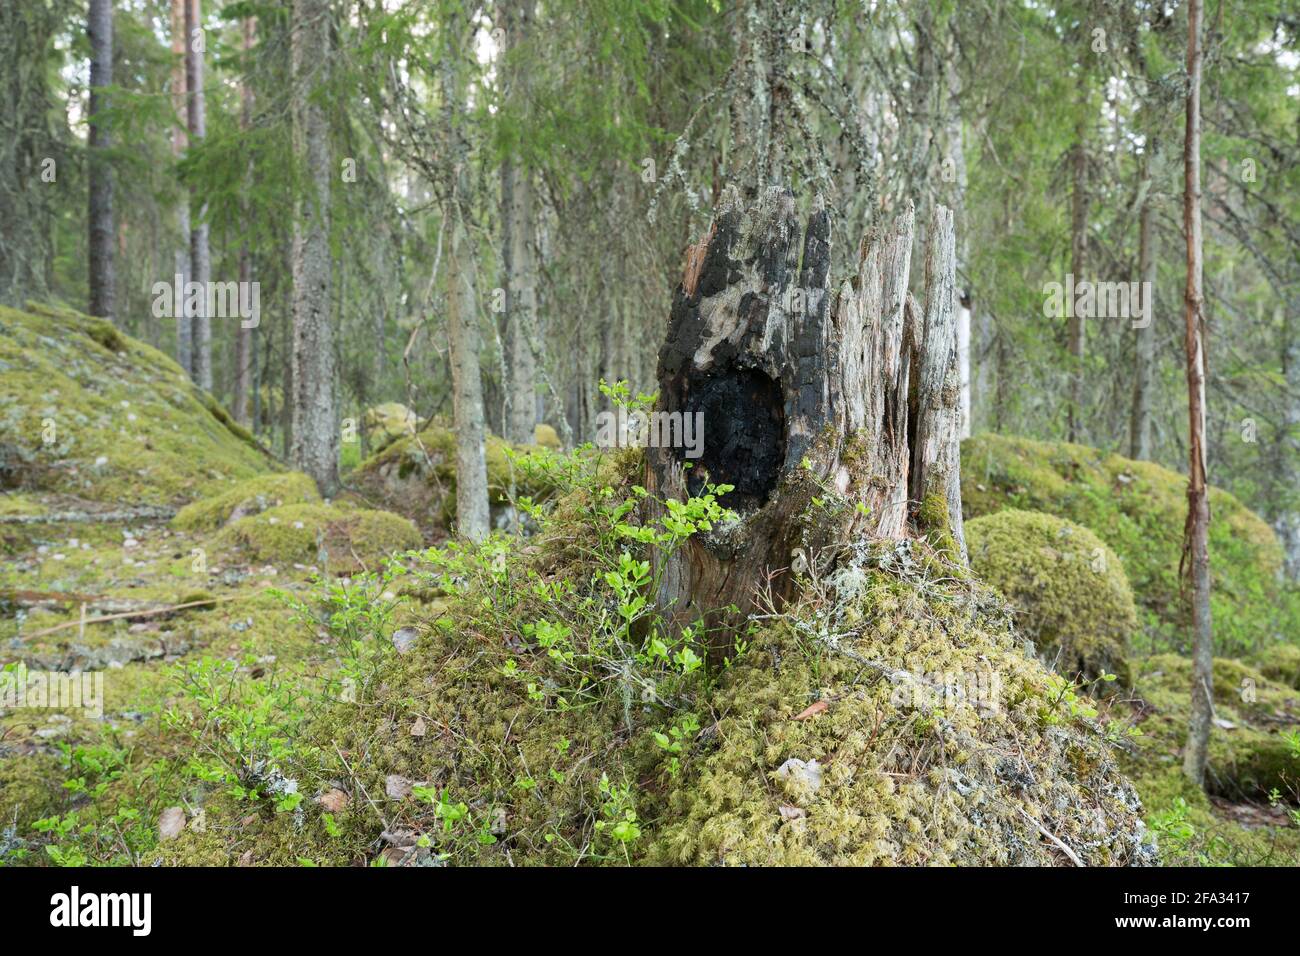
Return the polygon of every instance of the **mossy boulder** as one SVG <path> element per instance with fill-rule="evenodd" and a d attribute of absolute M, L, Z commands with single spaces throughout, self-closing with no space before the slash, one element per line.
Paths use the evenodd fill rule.
<path fill-rule="evenodd" d="M 381 451 L 399 439 L 417 434 L 418 416 L 413 410 L 398 402 L 387 402 L 366 409 L 363 416 L 363 427 L 368 446 L 372 453 Z"/>
<path fill-rule="evenodd" d="M 110 323 L 66 310 L 31 305 L 26 312 L 0 306 L 0 441 L 7 487 L 73 496 L 92 502 L 165 506 L 182 504 L 229 480 L 253 477 L 270 469 L 267 457 L 211 396 L 195 387 L 170 357 L 114 328 Z"/>
<path fill-rule="evenodd" d="M 437 422 L 428 425 L 417 435 L 400 438 L 361 463 L 350 482 L 364 499 L 411 518 L 422 526 L 445 532 L 454 522 L 456 507 L 455 433 L 449 428 Z M 509 526 L 507 510 L 512 489 L 515 496 L 544 500 L 555 488 L 545 465 L 558 453 L 549 446 L 548 426 L 539 426 L 539 444 L 534 447 L 513 447 L 497 435 L 487 435 L 485 446 L 489 498 L 495 525 Z"/>
<path fill-rule="evenodd" d="M 1144 640 L 1142 649 L 1185 651 L 1190 631 L 1179 576 L 1186 508 L 1186 477 L 1159 466 L 1074 444 L 1046 442 L 983 433 L 965 441 L 962 450 L 962 501 L 967 519 L 1011 508 L 1047 512 L 1087 527 L 1119 556 L 1138 603 Z M 1300 594 L 1281 583 L 1282 550 L 1271 527 L 1227 491 L 1210 488 L 1211 521 L 1209 529 L 1212 583 L 1211 602 L 1216 645 L 1221 651 L 1244 653 L 1276 641 L 1294 640 L 1300 632 Z"/>
<path fill-rule="evenodd" d="M 965 529 L 973 572 L 1004 595 L 1019 612 L 1019 629 L 1033 641 L 1044 661 L 1067 677 L 1093 681 L 1108 673 L 1126 677 L 1130 640 L 1137 627 L 1137 614 L 1133 596 L 1119 558 L 1089 530 L 1070 521 L 1047 514 L 1010 509 L 969 521 Z"/>
<path fill-rule="evenodd" d="M 217 551 L 237 551 L 250 561 L 283 565 L 311 564 L 334 573 L 345 573 L 363 569 L 374 570 L 386 556 L 420 547 L 422 540 L 418 529 L 409 520 L 390 512 L 366 509 L 355 509 L 318 503 L 302 503 L 279 506 L 235 521 L 220 531 L 212 542 Z"/>
<path fill-rule="evenodd" d="M 1300 691 L 1274 681 L 1247 664 L 1228 658 L 1215 658 L 1213 671 L 1215 724 L 1211 730 L 1206 780 L 1209 791 L 1235 799 L 1267 797 L 1275 788 L 1288 801 L 1300 800 L 1300 751 L 1286 736 L 1300 731 Z M 1181 765 L 1181 749 L 1185 741 L 1190 718 L 1191 661 L 1177 654 L 1152 655 L 1135 666 L 1133 693 L 1138 728 L 1137 755 L 1133 762 L 1135 775 L 1158 774 L 1161 765 Z"/>
<path fill-rule="evenodd" d="M 283 505 L 320 502 L 320 496 L 314 481 L 300 471 L 264 475 L 237 482 L 225 490 L 204 496 L 181 509 L 172 521 L 173 526 L 179 530 L 199 532 L 215 530 L 231 522 Z"/>
<path fill-rule="evenodd" d="M 540 423 L 535 426 L 534 437 L 534 444 L 540 447 L 547 448 L 557 452 L 561 449 L 561 442 L 555 428 L 545 423 Z"/>
<path fill-rule="evenodd" d="M 1257 652 L 1253 657 L 1253 661 L 1263 675 L 1272 680 L 1294 689 L 1300 689 L 1300 647 L 1293 644 L 1273 644 Z"/>

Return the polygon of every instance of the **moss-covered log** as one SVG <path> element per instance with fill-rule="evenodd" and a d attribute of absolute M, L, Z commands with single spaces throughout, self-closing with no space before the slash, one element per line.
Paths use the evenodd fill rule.
<path fill-rule="evenodd" d="M 648 484 L 662 500 L 696 494 L 710 484 L 734 487 L 722 500 L 740 516 L 674 553 L 664 571 L 659 599 L 683 623 L 734 605 L 742 614 L 753 607 L 759 590 L 779 604 L 792 592 L 791 567 L 802 561 L 826 566 L 847 542 L 866 536 L 891 540 L 928 532 L 964 562 L 960 501 L 952 212 L 937 206 L 929 225 L 922 305 L 908 293 L 915 220 L 910 207 L 888 227 L 870 230 L 862 240 L 856 273 L 832 289 L 830 215 L 818 204 L 802 226 L 790 193 L 772 190 L 747 207 L 734 189 L 725 193 L 708 234 L 689 250 L 658 366 L 661 414 L 695 416 L 703 430 L 702 448 L 654 447 L 648 452 Z"/>

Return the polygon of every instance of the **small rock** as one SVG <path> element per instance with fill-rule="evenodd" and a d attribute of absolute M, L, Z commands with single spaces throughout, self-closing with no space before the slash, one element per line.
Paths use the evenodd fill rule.
<path fill-rule="evenodd" d="M 413 647 L 419 635 L 416 629 L 408 626 L 399 629 L 393 633 L 392 638 L 393 645 L 399 654 L 404 654 L 410 651 Z"/>
<path fill-rule="evenodd" d="M 163 811 L 159 819 L 160 841 L 167 841 L 176 838 L 186 826 L 186 818 L 184 809 L 175 805 Z"/>
<path fill-rule="evenodd" d="M 410 794 L 414 781 L 398 774 L 391 774 L 385 778 L 385 792 L 389 798 L 398 800 L 403 799 Z"/>
<path fill-rule="evenodd" d="M 332 813 L 340 813 L 347 808 L 350 801 L 348 795 L 339 789 L 335 788 L 328 791 L 320 796 L 317 801 L 325 811 Z"/>
<path fill-rule="evenodd" d="M 807 788 L 809 792 L 814 793 L 819 789 L 822 783 L 822 768 L 817 760 L 806 761 L 796 758 L 790 758 L 779 767 L 776 772 L 778 777 L 786 778 Z"/>

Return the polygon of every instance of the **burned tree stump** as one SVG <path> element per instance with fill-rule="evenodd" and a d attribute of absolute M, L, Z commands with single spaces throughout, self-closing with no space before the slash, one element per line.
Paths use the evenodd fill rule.
<path fill-rule="evenodd" d="M 658 598 L 679 625 L 703 618 L 712 626 L 754 610 L 760 593 L 780 603 L 791 594 L 802 562 L 825 568 L 849 542 L 927 534 L 957 561 L 965 561 L 959 490 L 959 421 L 954 294 L 954 223 L 949 209 L 937 207 L 928 228 L 921 306 L 908 294 L 915 215 L 909 207 L 890 227 L 871 231 L 861 240 L 856 273 L 831 290 L 829 214 L 818 207 L 801 227 L 791 194 L 772 190 L 746 208 L 735 190 L 727 190 L 707 235 L 689 251 L 658 365 L 659 411 L 703 415 L 703 454 L 690 460 L 681 448 L 649 448 L 646 485 L 660 498 L 683 498 L 711 484 L 735 486 L 722 500 L 739 518 L 692 539 L 664 561 Z"/>

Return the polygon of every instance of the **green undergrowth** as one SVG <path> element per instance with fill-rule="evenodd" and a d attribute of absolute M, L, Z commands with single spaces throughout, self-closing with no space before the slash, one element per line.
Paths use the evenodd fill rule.
<path fill-rule="evenodd" d="M 45 306 L 29 306 L 29 312 L 0 307 L 0 454 L 5 488 L 36 489 L 105 505 L 178 505 L 231 479 L 244 479 L 269 470 L 269 462 L 249 434 L 232 420 L 215 400 L 189 383 L 180 367 L 161 352 L 118 331 L 107 321 Z"/>
<path fill-rule="evenodd" d="M 777 616 L 756 618 L 725 641 L 699 624 L 674 632 L 652 600 L 665 555 L 728 516 L 717 502 L 725 486 L 651 510 L 636 452 L 607 456 L 589 452 L 568 458 L 547 476 L 558 492 L 548 505 L 525 505 L 538 530 L 526 548 L 509 538 L 417 551 L 379 571 L 329 585 L 298 605 L 301 621 L 344 649 L 339 670 L 325 684 L 287 686 L 275 694 L 224 674 L 201 673 L 175 724 L 193 734 L 202 759 L 187 767 L 206 824 L 158 848 L 165 863 L 436 865 L 986 863 L 1132 864 L 1153 859 L 1135 794 L 1116 768 L 1112 740 L 1077 687 L 1026 657 L 1003 600 L 965 575 L 945 573 L 945 558 L 923 542 L 852 549 L 829 579 L 808 581 L 803 598 Z M 705 664 L 706 647 L 728 647 L 717 667 Z"/>
<path fill-rule="evenodd" d="M 1132 593 L 1120 561 L 1091 531 L 1072 522 L 1046 514 L 1009 509 L 971 520 L 965 527 L 971 566 L 978 577 L 1004 594 L 1019 612 L 1019 630 L 1032 640 L 1045 661 L 1066 676 L 1092 681 L 1115 673 L 1126 683 L 1130 640 L 1137 627 L 1137 614 Z"/>
<path fill-rule="evenodd" d="M 965 516 L 976 517 L 1011 508 L 1040 511 L 1066 518 L 1089 529 L 1119 556 L 1139 605 L 1143 639 L 1138 650 L 1186 650 L 1188 629 L 1179 576 L 1186 507 L 1186 478 L 1152 463 L 1136 461 L 1077 445 L 1036 441 L 985 433 L 966 440 L 962 450 L 962 499 Z M 1280 584 L 1281 549 L 1272 528 L 1228 492 L 1211 487 L 1210 545 L 1212 584 L 1211 602 L 1216 646 L 1221 654 L 1243 654 L 1258 651 L 1275 641 L 1294 641 L 1300 632 L 1300 595 Z"/>

